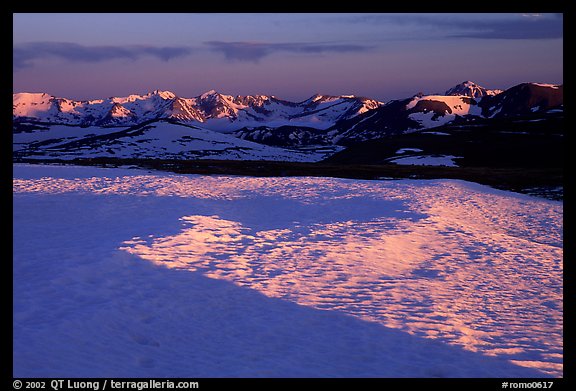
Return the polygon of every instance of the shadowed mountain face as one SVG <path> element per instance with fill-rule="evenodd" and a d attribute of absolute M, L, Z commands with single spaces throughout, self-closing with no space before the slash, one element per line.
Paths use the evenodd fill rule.
<path fill-rule="evenodd" d="M 524 115 L 536 112 L 542 112 L 559 107 L 563 105 L 563 85 L 557 86 L 545 85 L 533 83 L 525 83 L 513 87 L 495 96 L 491 96 L 481 101 L 479 105 L 482 109 L 482 114 L 487 117 L 509 117 L 519 115 Z"/>
<path fill-rule="evenodd" d="M 522 167 L 541 168 L 564 167 L 564 122 L 562 113 L 532 113 L 526 116 L 516 116 L 469 120 L 430 129 L 424 129 L 407 133 L 386 136 L 379 139 L 356 143 L 326 159 L 326 163 L 343 164 L 388 164 L 445 165 L 459 167 Z"/>
<path fill-rule="evenodd" d="M 374 110 L 368 112 L 345 121 L 341 121 L 328 131 L 336 134 L 331 141 L 343 145 L 350 145 L 360 141 L 372 140 L 417 130 L 430 128 L 476 120 L 522 116 L 532 116 L 532 119 L 540 119 L 539 115 L 545 116 L 550 111 L 563 111 L 563 86 L 542 85 L 531 83 L 526 83 L 514 87 L 495 95 L 485 95 L 480 98 L 474 98 L 467 96 L 418 95 L 406 100 L 391 102 Z"/>

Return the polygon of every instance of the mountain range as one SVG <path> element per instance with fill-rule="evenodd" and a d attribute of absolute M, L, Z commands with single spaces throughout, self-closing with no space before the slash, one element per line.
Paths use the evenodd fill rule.
<path fill-rule="evenodd" d="M 323 129 L 329 127 L 339 120 L 350 118 L 378 107 L 383 103 L 370 99 L 351 96 L 329 96 L 317 94 L 302 102 L 291 102 L 264 95 L 236 96 L 221 94 L 213 90 L 192 98 L 179 97 L 169 91 L 156 90 L 145 95 L 131 95 L 127 97 L 112 97 L 105 99 L 82 101 L 59 98 L 43 93 L 18 93 L 13 95 L 13 116 L 46 122 L 82 126 L 132 126 L 147 121 L 161 119 L 173 119 L 183 123 L 196 125 L 212 130 L 228 132 L 245 127 L 266 124 L 273 126 L 290 125 L 294 126 L 303 125 Z"/>
<path fill-rule="evenodd" d="M 433 128 L 486 126 L 515 119 L 526 121 L 545 121 L 552 117 L 556 118 L 563 113 L 563 85 L 523 83 L 504 90 L 487 89 L 468 80 L 438 94 L 425 95 L 421 93 L 405 99 L 380 102 L 374 99 L 349 95 L 333 96 L 317 94 L 301 102 L 292 102 L 265 95 L 235 96 L 221 94 L 213 90 L 192 98 L 180 97 L 171 92 L 157 90 L 148 94 L 84 101 L 55 97 L 46 93 L 13 93 L 13 149 L 15 158 L 129 157 L 144 158 L 264 160 L 317 161 L 345 154 L 344 150 L 358 144 L 426 131 Z"/>

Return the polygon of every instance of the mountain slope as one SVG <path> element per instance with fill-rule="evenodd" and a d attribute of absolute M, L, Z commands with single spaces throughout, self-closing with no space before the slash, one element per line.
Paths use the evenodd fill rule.
<path fill-rule="evenodd" d="M 157 120 L 126 128 L 109 128 L 91 127 L 83 128 L 60 125 L 54 125 L 14 134 L 14 157 L 58 158 L 65 159 L 96 157 L 183 159 L 255 160 L 287 161 L 308 162 L 321 160 L 326 154 L 334 152 L 334 147 L 321 150 L 291 150 L 259 144 L 209 130 L 181 124 L 167 120 Z"/>
<path fill-rule="evenodd" d="M 470 167 L 530 167 L 534 168 L 555 167 L 562 167 L 564 163 L 564 125 L 562 113 L 550 112 L 546 113 L 534 113 L 530 116 L 522 117 L 503 117 L 488 119 L 479 118 L 458 124 L 449 124 L 439 127 L 400 134 L 389 135 L 375 140 L 369 140 L 351 145 L 346 149 L 327 158 L 326 163 L 349 164 L 385 164 L 418 165 L 436 165 Z"/>
<path fill-rule="evenodd" d="M 522 83 L 507 90 L 495 96 L 486 97 L 479 104 L 482 110 L 482 115 L 486 117 L 506 117 L 530 114 L 531 113 L 563 108 L 563 85 L 558 85 L 535 83 Z"/>

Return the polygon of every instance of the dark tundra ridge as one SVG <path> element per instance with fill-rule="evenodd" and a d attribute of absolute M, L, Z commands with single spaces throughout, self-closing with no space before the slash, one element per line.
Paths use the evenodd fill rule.
<path fill-rule="evenodd" d="M 153 111 L 159 118 L 150 118 L 130 126 L 117 126 L 115 130 L 68 140 L 46 137 L 55 125 L 80 128 L 74 124 L 53 122 L 14 115 L 13 134 L 29 137 L 23 147 L 15 145 L 14 162 L 70 164 L 109 166 L 131 166 L 185 173 L 266 176 L 327 176 L 366 179 L 407 178 L 453 178 L 477 182 L 504 189 L 556 199 L 563 198 L 564 131 L 563 86 L 524 83 L 502 91 L 490 91 L 471 82 L 465 82 L 448 90 L 444 95 L 432 96 L 413 102 L 415 97 L 394 101 L 354 114 L 362 102 L 375 102 L 371 100 L 346 97 L 336 101 L 341 106 L 354 101 L 353 109 L 335 117 L 333 125 L 323 130 L 304 126 L 276 125 L 264 122 L 262 126 L 240 128 L 227 135 L 232 140 L 242 139 L 291 151 L 310 151 L 331 148 L 342 150 L 314 163 L 275 161 L 256 161 L 247 154 L 245 160 L 219 160 L 217 156 L 210 160 L 191 159 L 189 154 L 155 154 L 151 156 L 100 155 L 91 153 L 97 147 L 106 150 L 128 148 L 136 142 L 141 149 L 153 144 L 157 139 L 135 139 L 136 136 L 146 137 L 146 131 L 160 121 L 186 126 L 193 130 L 203 123 L 173 116 L 166 118 L 166 111 Z M 235 101 L 255 105 L 253 112 L 265 117 L 273 115 L 266 107 L 301 107 L 304 113 L 326 114 L 322 103 L 336 97 L 316 96 L 297 104 L 270 97 L 236 97 Z M 213 112 L 227 112 L 226 100 L 216 93 L 203 94 L 198 111 L 205 117 Z M 425 162 L 429 157 L 450 157 L 455 167 L 395 164 L 405 158 Z M 153 100 L 171 108 L 185 101 L 165 93 L 164 98 L 152 96 Z M 468 114 L 454 114 L 459 108 L 453 104 L 455 97 L 457 102 L 470 109 Z M 123 107 L 114 104 L 112 111 L 121 112 Z M 56 119 L 62 113 L 50 107 Z M 425 116 L 428 122 L 424 123 L 416 120 Z M 129 115 L 124 120 L 134 121 L 134 116 Z M 53 104 L 61 102 L 55 97 Z"/>

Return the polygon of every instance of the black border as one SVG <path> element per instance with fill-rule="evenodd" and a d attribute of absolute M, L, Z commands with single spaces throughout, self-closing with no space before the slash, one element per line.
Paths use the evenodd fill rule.
<path fill-rule="evenodd" d="M 528 12 L 560 12 L 571 21 L 571 15 L 566 12 L 566 2 L 549 2 L 526 0 L 521 2 L 491 1 L 474 2 L 456 1 L 427 1 L 377 2 L 373 1 L 360 3 L 356 2 L 313 3 L 284 0 L 285 1 L 237 2 L 231 7 L 224 2 L 172 2 L 167 10 L 166 4 L 147 2 L 138 3 L 138 11 L 144 13 L 189 12 L 193 13 L 220 12 L 260 13 L 264 12 L 299 13 L 413 12 Z M 463 379 L 396 378 L 372 379 L 213 379 L 192 378 L 179 380 L 198 381 L 202 389 L 220 387 L 261 386 L 265 387 L 288 386 L 366 387 L 385 386 L 414 387 L 421 389 L 430 387 L 446 389 L 461 389 L 464 385 L 479 386 L 483 389 L 502 389 L 502 382 L 519 382 L 554 381 L 553 389 L 563 389 L 570 385 L 574 387 L 575 370 L 573 348 L 573 331 L 576 326 L 572 320 L 574 289 L 574 269 L 572 257 L 567 257 L 568 261 L 564 263 L 565 270 L 564 275 L 564 328 L 569 338 L 565 338 L 564 349 L 564 379 L 504 379 L 500 378 L 488 379 L 467 378 Z M 27 2 L 10 2 L 10 12 L 3 13 L 2 29 L 5 37 L 13 37 L 13 30 L 7 31 L 13 24 L 12 13 L 49 12 L 126 12 L 133 7 L 133 2 L 127 2 L 97 3 L 88 3 L 52 2 L 48 1 L 41 4 L 35 4 Z M 4 274 L 9 282 L 2 284 L 7 311 L 12 325 L 12 262 Z M 12 362 L 12 353 L 6 352 L 2 361 L 2 378 L 7 390 L 13 389 Z M 2 158 L 6 160 L 6 169 L 3 173 L 11 172 L 11 145 L 12 138 L 7 126 L 3 133 Z M 5 209 L 11 212 L 13 207 L 11 181 L 7 176 L 1 183 L 7 196 L 4 200 Z M 574 182 L 571 170 L 565 170 L 565 199 L 570 200 L 573 194 L 572 186 Z M 573 254 L 569 222 L 564 230 L 568 237 L 564 242 L 565 253 Z M 11 326 L 4 346 L 13 349 L 13 331 Z M 569 97 L 564 103 L 568 108 L 565 113 L 567 120 L 571 120 L 572 102 Z M 574 136 L 566 126 L 566 146 L 571 146 Z M 4 245 L 10 244 L 10 254 L 13 254 L 12 234 L 9 239 L 4 239 Z M 9 95 L 7 91 L 2 100 L 8 112 Z M 565 212 L 569 217 L 573 207 L 571 202 L 567 202 Z M 142 381 L 147 379 L 133 379 L 127 378 L 122 380 Z M 7 111 L 5 119 L 11 118 Z M 51 379 L 37 379 L 45 381 Z"/>

